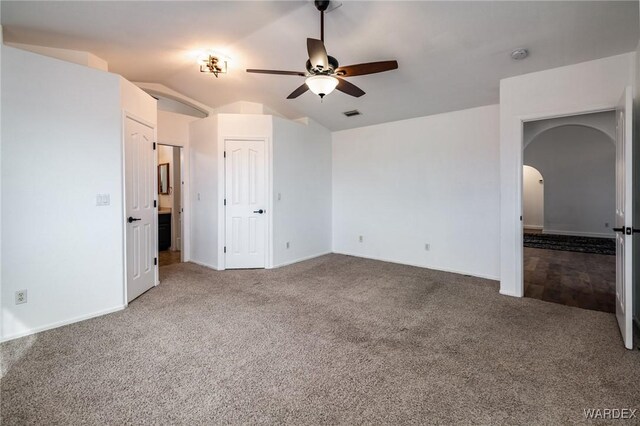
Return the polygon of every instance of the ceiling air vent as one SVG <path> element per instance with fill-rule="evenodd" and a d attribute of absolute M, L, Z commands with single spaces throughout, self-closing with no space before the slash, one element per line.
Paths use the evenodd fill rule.
<path fill-rule="evenodd" d="M 352 111 L 347 111 L 342 113 L 347 117 L 351 117 L 356 116 L 362 114 L 357 110 L 350 110 Z"/>

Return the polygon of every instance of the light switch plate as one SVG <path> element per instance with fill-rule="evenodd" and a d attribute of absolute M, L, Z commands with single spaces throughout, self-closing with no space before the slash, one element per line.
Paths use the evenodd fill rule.
<path fill-rule="evenodd" d="M 96 199 L 96 206 L 106 206 L 110 205 L 110 194 L 97 194 Z"/>

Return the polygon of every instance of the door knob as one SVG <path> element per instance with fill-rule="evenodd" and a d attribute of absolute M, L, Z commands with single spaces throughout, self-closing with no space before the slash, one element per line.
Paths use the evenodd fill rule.
<path fill-rule="evenodd" d="M 135 221 L 140 221 L 141 219 L 142 218 L 137 218 L 129 217 L 127 221 L 129 222 L 127 223 L 131 223 Z"/>
<path fill-rule="evenodd" d="M 260 209 L 252 212 L 255 213 L 261 214 L 266 213 L 266 210 Z"/>
<path fill-rule="evenodd" d="M 613 228 L 612 230 L 615 232 L 623 232 L 624 234 L 625 228 L 623 227 L 619 227 L 621 228 Z"/>

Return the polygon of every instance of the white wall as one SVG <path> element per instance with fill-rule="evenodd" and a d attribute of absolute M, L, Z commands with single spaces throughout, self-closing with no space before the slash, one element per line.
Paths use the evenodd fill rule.
<path fill-rule="evenodd" d="M 264 138 L 270 148 L 272 132 L 270 116 L 247 114 L 217 114 L 190 123 L 190 151 L 191 163 L 190 167 L 191 185 L 191 261 L 216 269 L 224 269 L 224 195 L 224 139 L 229 138 Z"/>
<path fill-rule="evenodd" d="M 121 80 L 119 76 L 25 51 L 2 46 L 2 245 L 12 249 L 2 251 L 2 339 L 7 339 L 119 309 L 124 306 L 124 219 L 123 212 Z M 28 303 L 19 305 L 14 304 L 14 293 L 21 289 L 28 289 Z M 110 194 L 111 205 L 96 207 L 96 194 Z"/>
<path fill-rule="evenodd" d="M 42 55 L 51 57 L 104 71 L 108 71 L 108 62 L 89 52 L 49 47 L 19 43 L 7 43 L 9 46 L 24 50 L 30 51 Z"/>
<path fill-rule="evenodd" d="M 525 228 L 542 230 L 544 226 L 544 182 L 543 177 L 539 171 L 535 168 L 524 164 L 523 169 L 523 222 Z"/>
<path fill-rule="evenodd" d="M 217 145 L 218 115 L 213 115 L 204 119 L 194 121 L 189 125 L 190 164 L 189 173 L 191 185 L 189 194 L 191 211 L 189 216 L 190 220 L 190 231 L 189 260 L 216 269 L 218 268 L 218 184 L 217 180 L 218 172 L 218 152 Z M 183 244 L 187 245 L 186 239 Z"/>
<path fill-rule="evenodd" d="M 333 248 L 335 252 L 396 262 L 496 279 L 499 275 L 499 198 L 498 149 L 499 109 L 498 104 L 466 110 L 342 131 L 333 133 Z M 430 251 L 424 250 L 428 242 Z"/>
<path fill-rule="evenodd" d="M 523 138 L 523 147 L 525 148 L 540 134 L 552 128 L 567 125 L 578 125 L 590 127 L 601 131 L 614 141 L 616 137 L 616 123 L 614 111 L 606 111 L 598 113 L 586 114 L 566 116 L 552 119 L 541 120 L 533 121 L 525 123 Z"/>
<path fill-rule="evenodd" d="M 199 119 L 199 118 L 188 115 L 159 110 L 157 114 L 158 116 L 158 128 L 157 132 L 158 136 L 158 143 L 183 147 L 188 146 L 189 138 L 189 127 L 191 123 Z"/>
<path fill-rule="evenodd" d="M 331 133 L 325 128 L 311 120 L 304 124 L 273 117 L 273 262 L 275 267 L 314 257 L 331 252 L 332 247 L 331 220 L 332 209 L 331 182 L 332 182 L 331 149 L 332 140 Z"/>
<path fill-rule="evenodd" d="M 149 125 L 154 128 L 157 137 L 157 105 L 156 100 L 132 83 L 120 77 L 120 95 L 121 97 L 120 104 L 123 111 L 139 120 L 145 122 Z"/>
<path fill-rule="evenodd" d="M 190 248 L 191 246 L 191 214 L 190 210 L 191 206 L 191 192 L 190 163 L 191 158 L 190 147 L 190 124 L 201 119 L 189 115 L 159 110 L 158 111 L 158 125 L 157 134 L 159 143 L 182 147 L 182 178 L 184 183 L 182 187 L 182 194 L 183 209 L 182 216 L 184 235 L 180 236 L 182 240 L 181 244 L 182 256 L 183 261 L 189 261 L 191 254 Z M 173 218 L 174 223 L 178 225 L 179 221 Z"/>
<path fill-rule="evenodd" d="M 285 118 L 280 113 L 270 108 L 263 104 L 259 103 L 244 101 L 240 101 L 225 105 L 224 105 L 214 109 L 212 113 L 221 114 L 231 114 L 240 115 L 244 114 L 249 115 L 278 116 L 276 117 Z"/>
<path fill-rule="evenodd" d="M 522 121 L 548 118 L 559 115 L 567 115 L 597 111 L 614 107 L 626 86 L 632 83 L 635 58 L 635 53 L 629 53 L 559 68 L 524 75 L 501 80 L 500 85 L 500 173 L 501 191 L 500 225 L 501 250 L 500 261 L 501 293 L 519 297 L 523 296 L 522 279 L 522 237 L 520 217 L 522 213 Z"/>
<path fill-rule="evenodd" d="M 331 133 L 313 121 L 304 124 L 293 122 L 268 115 L 252 114 L 228 114 L 224 113 L 192 122 L 190 126 L 191 167 L 192 192 L 191 261 L 217 269 L 224 269 L 225 224 L 224 219 L 224 147 L 226 139 L 265 139 L 267 151 L 267 161 L 271 166 L 267 188 L 272 188 L 266 208 L 269 226 L 274 234 L 273 245 L 268 246 L 267 267 L 279 266 L 326 253 L 331 251 Z M 277 201 L 277 192 L 282 196 Z M 290 248 L 285 248 L 288 240 Z"/>
<path fill-rule="evenodd" d="M 613 228 L 615 217 L 615 141 L 601 131 L 589 127 L 569 125 L 554 128 L 541 133 L 524 149 L 524 164 L 534 167 L 544 176 L 544 232 L 551 234 L 603 237 L 614 237 Z M 524 224 L 527 225 L 527 198 L 524 196 Z M 526 194 L 527 178 L 523 179 Z M 615 119 L 614 114 L 610 114 L 611 121 Z M 525 137 L 528 129 L 525 123 Z"/>

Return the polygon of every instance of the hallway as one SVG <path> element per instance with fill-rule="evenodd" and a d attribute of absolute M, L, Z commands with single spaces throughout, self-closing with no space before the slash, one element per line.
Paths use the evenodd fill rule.
<path fill-rule="evenodd" d="M 615 256 L 524 247 L 524 293 L 526 297 L 587 309 L 615 313 Z"/>

